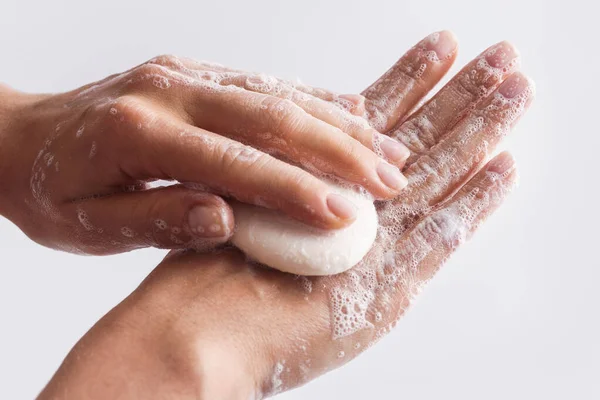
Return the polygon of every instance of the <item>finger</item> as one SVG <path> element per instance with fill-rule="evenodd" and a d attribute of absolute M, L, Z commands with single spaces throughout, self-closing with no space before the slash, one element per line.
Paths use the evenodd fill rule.
<path fill-rule="evenodd" d="M 252 148 L 227 138 L 185 123 L 167 113 L 164 108 L 145 98 L 128 96 L 111 103 L 102 112 L 107 135 L 115 136 L 105 139 L 113 144 L 112 151 L 120 161 L 121 174 L 131 179 L 143 180 L 150 179 L 175 179 L 181 182 L 192 182 L 203 185 L 211 191 L 234 197 L 240 201 L 279 210 L 312 226 L 329 229 L 341 228 L 351 223 L 355 217 L 355 208 L 353 204 L 335 193 L 327 184 L 305 171 Z"/>
<path fill-rule="evenodd" d="M 363 117 L 366 111 L 365 104 L 365 96 L 358 94 L 339 94 L 322 88 L 312 87 L 301 83 L 284 81 L 299 91 L 320 99 L 335 106 L 343 111 L 353 115 Z"/>
<path fill-rule="evenodd" d="M 441 140 L 451 127 L 473 109 L 479 101 L 486 97 L 508 76 L 518 68 L 520 59 L 517 49 L 507 42 L 501 42 L 489 48 L 468 64 L 453 78 L 429 101 L 407 120 L 391 130 L 388 134 L 402 142 L 410 149 L 411 156 L 406 164 L 409 165 Z"/>
<path fill-rule="evenodd" d="M 156 57 L 148 62 L 152 63 L 167 66 L 173 69 L 186 74 L 195 78 L 202 79 L 206 72 L 218 74 L 214 77 L 219 80 L 225 80 L 229 78 L 235 78 L 240 75 L 247 77 L 251 76 L 265 80 L 272 80 L 278 82 L 279 84 L 320 99 L 335 106 L 340 109 L 356 116 L 363 116 L 365 111 L 364 103 L 365 101 L 364 96 L 355 94 L 338 94 L 332 91 L 326 89 L 309 86 L 302 83 L 250 72 L 224 66 L 220 64 L 204 61 L 198 61 L 187 58 L 167 55 Z M 253 90 L 247 87 L 248 90 Z"/>
<path fill-rule="evenodd" d="M 395 140 L 386 140 L 362 118 L 350 114 L 341 107 L 337 106 L 333 101 L 330 102 L 298 90 L 272 77 L 261 75 L 238 74 L 234 76 L 225 77 L 219 82 L 223 85 L 233 85 L 253 92 L 260 93 L 291 101 L 312 116 L 337 128 L 357 140 L 366 147 L 398 166 L 402 166 L 409 155 L 408 149 Z M 337 97 L 338 103 L 341 98 Z M 363 97 L 358 95 L 356 97 Z"/>
<path fill-rule="evenodd" d="M 337 128 L 311 116 L 291 101 L 259 93 L 253 93 L 241 89 L 237 91 L 219 92 L 209 96 L 201 96 L 201 100 L 189 103 L 197 104 L 202 103 L 200 108 L 192 108 L 188 110 L 195 125 L 204 127 L 209 130 L 251 145 L 272 154 L 278 154 L 310 170 L 335 176 L 345 181 L 363 186 L 377 198 L 393 198 L 404 188 L 406 182 L 398 168 L 388 163 L 360 143 Z"/>
<path fill-rule="evenodd" d="M 133 69 L 128 73 L 130 84 L 142 82 L 143 94 L 147 95 L 150 88 L 151 92 L 168 87 L 173 83 L 196 83 L 202 90 L 213 85 L 212 89 L 224 89 L 229 86 L 233 86 L 293 101 L 311 115 L 341 129 L 371 149 L 374 131 L 362 117 L 364 113 L 364 98 L 359 95 L 342 95 L 332 94 L 328 97 L 331 101 L 325 101 L 319 98 L 296 89 L 294 84 L 281 79 L 263 74 L 247 73 L 218 65 L 165 55 L 157 57 Z M 390 158 L 390 162 L 402 165 L 404 160 L 398 161 Z M 314 89 L 313 92 L 321 94 L 327 91 Z M 143 83 L 151 81 L 155 89 Z M 403 149 L 404 156 L 408 157 L 408 151 Z M 168 97 L 168 93 L 161 93 L 161 97 Z M 398 144 L 395 146 L 402 149 L 402 145 Z"/>
<path fill-rule="evenodd" d="M 311 116 L 291 101 L 245 90 L 234 85 L 223 86 L 212 74 L 202 81 L 187 85 L 183 82 L 185 75 L 156 64 L 146 64 L 131 73 L 138 84 L 131 84 L 130 90 L 143 98 L 137 102 L 148 103 L 140 106 L 148 114 L 163 114 L 168 110 L 175 112 L 178 118 L 182 118 L 192 124 L 254 146 L 270 153 L 276 152 L 305 167 L 341 178 L 349 182 L 361 185 L 378 198 L 393 198 L 407 183 L 397 167 L 386 162 L 356 140 L 335 127 Z M 402 150 L 403 159 L 393 161 L 400 166 L 408 154 L 399 143 L 393 143 Z M 162 103 L 161 110 L 150 113 L 151 104 Z M 123 118 L 114 106 L 115 117 Z M 171 90 L 175 81 L 179 84 L 176 90 Z M 150 87 L 154 88 L 154 92 L 149 92 Z M 127 96 L 123 102 L 129 101 Z M 146 115 L 145 120 L 151 119 Z"/>
<path fill-rule="evenodd" d="M 395 280 L 401 284 L 399 294 L 404 296 L 418 293 L 420 286 L 432 278 L 443 262 L 466 240 L 470 237 L 481 223 L 494 211 L 499 207 L 514 186 L 517 178 L 516 170 L 512 157 L 507 153 L 502 153 L 493 159 L 458 192 L 451 200 L 418 222 L 414 228 L 403 235 L 397 244 L 394 258 L 386 268 L 400 274 L 411 275 Z M 415 268 L 401 268 L 409 265 Z"/>
<path fill-rule="evenodd" d="M 85 199 L 65 204 L 67 214 L 76 217 L 79 222 L 76 228 L 77 233 L 86 245 L 85 252 L 89 254 L 112 254 L 143 247 L 176 248 L 191 248 L 204 250 L 224 243 L 230 238 L 234 227 L 233 214 L 227 203 L 216 195 L 199 192 L 178 185 L 133 192 L 123 192 L 99 198 Z"/>
<path fill-rule="evenodd" d="M 441 31 L 428 36 L 411 49 L 403 56 L 381 77 L 362 93 L 366 99 L 365 105 L 368 118 L 372 126 L 381 132 L 385 132 L 393 126 L 400 120 L 429 92 L 446 73 L 454 61 L 457 51 L 457 42 L 453 34 L 448 31 Z"/>
<path fill-rule="evenodd" d="M 153 105 L 144 103 L 139 99 L 130 99 L 112 107 L 118 109 L 112 134 L 119 136 L 121 140 L 113 140 L 116 145 L 113 150 L 122 155 L 121 169 L 124 174 L 135 179 L 175 179 L 181 182 L 192 182 L 211 191 L 234 197 L 240 201 L 279 210 L 310 225 L 329 229 L 345 227 L 355 219 L 355 208 L 353 204 L 335 193 L 329 185 L 307 172 L 255 149 L 214 133 L 192 126 L 172 118 L 166 118 L 156 115 L 152 122 L 144 124 L 142 130 L 136 130 L 140 116 L 157 112 L 152 110 Z"/>
<path fill-rule="evenodd" d="M 497 145 L 526 111 L 534 96 L 534 83 L 518 71 L 505 80 L 496 91 L 483 101 L 466 117 L 457 124 L 447 138 L 409 167 L 406 173 L 410 183 L 402 200 L 406 206 L 417 213 L 432 207 L 449 196 L 486 162 L 488 155 L 492 153 Z"/>

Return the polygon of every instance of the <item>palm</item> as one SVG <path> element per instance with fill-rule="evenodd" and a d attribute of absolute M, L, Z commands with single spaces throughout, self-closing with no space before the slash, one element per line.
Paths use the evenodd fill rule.
<path fill-rule="evenodd" d="M 499 84 L 514 71 L 515 61 L 494 68 L 487 60 L 500 52 L 511 52 L 510 46 L 504 43 L 491 48 L 467 66 L 429 102 L 403 122 L 386 133 L 396 137 L 410 148 L 413 153 L 404 169 L 410 184 L 396 200 L 378 203 L 380 227 L 376 244 L 360 264 L 346 273 L 331 277 L 311 278 L 314 294 L 327 297 L 331 326 L 326 328 L 331 332 L 330 351 L 320 353 L 326 366 L 335 356 L 341 363 L 360 352 L 390 330 L 414 297 L 450 255 L 502 201 L 515 182 L 516 172 L 510 155 L 502 154 L 483 167 L 496 146 L 526 109 L 533 96 L 532 84 L 519 73 L 513 74 L 496 90 Z M 368 89 L 365 94 L 377 98 L 381 93 Z M 383 112 L 371 112 L 380 123 Z M 367 111 L 370 100 L 367 96 Z"/>

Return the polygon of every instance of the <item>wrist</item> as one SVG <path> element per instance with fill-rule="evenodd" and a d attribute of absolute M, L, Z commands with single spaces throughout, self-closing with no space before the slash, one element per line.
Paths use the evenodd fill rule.
<path fill-rule="evenodd" d="M 170 393 L 165 393 L 165 398 L 192 399 L 200 399 L 249 400 L 258 398 L 253 365 L 238 340 L 232 339 L 231 331 L 207 317 L 201 323 L 196 319 L 191 323 L 186 312 L 180 312 L 182 306 L 176 296 L 159 294 L 155 292 L 148 304 L 144 298 L 136 305 L 136 309 L 144 309 L 143 317 L 148 319 L 148 323 L 135 325 L 145 328 L 139 334 L 151 336 L 150 342 L 155 344 L 149 351 L 154 352 L 161 361 L 162 368 L 168 371 L 167 375 L 177 380 L 179 386 L 186 389 L 177 391 L 187 395 L 175 396 Z M 193 312 L 208 316 L 208 310 L 201 306 Z"/>
<path fill-rule="evenodd" d="M 195 324 L 189 326 L 186 321 L 179 319 L 175 322 L 168 322 L 168 328 L 162 331 L 160 343 L 157 347 L 164 356 L 160 358 L 167 360 L 166 364 L 176 367 L 174 375 L 184 377 L 188 388 L 193 388 L 194 399 L 240 399 L 247 400 L 259 398 L 256 382 L 254 378 L 255 371 L 245 351 L 241 349 L 237 340 L 231 340 L 230 332 L 223 332 L 221 327 L 215 327 L 216 324 L 202 325 Z"/>
<path fill-rule="evenodd" d="M 193 330 L 181 329 L 181 321 L 166 303 L 164 308 L 155 304 L 151 307 L 130 298 L 119 305 L 96 324 L 71 351 L 56 374 L 41 394 L 39 399 L 53 399 L 57 393 L 69 393 L 73 396 L 64 398 L 82 398 L 78 395 L 93 392 L 98 399 L 119 397 L 153 399 L 171 398 L 180 400 L 203 399 L 254 399 L 256 391 L 250 374 L 241 367 L 239 353 L 232 352 L 230 346 L 224 346 L 217 340 L 208 340 L 203 337 L 204 328 L 196 325 Z"/>

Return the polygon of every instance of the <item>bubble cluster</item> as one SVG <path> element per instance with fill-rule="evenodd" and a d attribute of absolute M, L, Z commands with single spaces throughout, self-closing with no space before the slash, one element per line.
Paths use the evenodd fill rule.
<path fill-rule="evenodd" d="M 89 220 L 89 218 L 87 214 L 84 210 L 78 208 L 77 213 L 77 217 L 80 223 L 84 228 L 86 231 L 90 231 L 94 230 L 94 227 Z"/>
<path fill-rule="evenodd" d="M 426 114 L 421 114 L 403 124 L 401 130 L 400 129 L 394 132 L 392 136 L 401 141 L 411 149 L 417 152 L 422 151 L 432 146 L 436 140 L 434 128 L 429 118 Z"/>
<path fill-rule="evenodd" d="M 54 162 L 54 170 L 56 170 L 58 163 L 55 156 L 49 151 L 59 133 L 56 133 L 45 140 L 43 147 L 38 153 L 33 163 L 30 178 L 30 188 L 33 199 L 36 204 L 36 208 L 53 221 L 57 220 L 60 214 L 51 199 L 48 191 L 46 188 L 47 171 L 51 168 Z"/>
<path fill-rule="evenodd" d="M 135 233 L 131 228 L 127 227 L 122 227 L 121 230 L 121 234 L 126 237 L 129 238 L 133 238 L 135 235 Z"/>
<path fill-rule="evenodd" d="M 367 290 L 359 285 L 351 288 L 336 287 L 332 288 L 330 295 L 330 307 L 332 315 L 333 329 L 333 339 L 336 339 L 347 336 L 365 328 L 371 328 L 372 324 L 366 319 L 367 310 L 370 303 L 373 299 L 374 293 Z"/>
<path fill-rule="evenodd" d="M 312 280 L 304 276 L 299 275 L 297 278 L 300 282 L 300 285 L 303 290 L 306 294 L 310 294 L 311 293 L 313 289 L 313 285 Z"/>
<path fill-rule="evenodd" d="M 348 336 L 362 329 L 375 329 L 374 338 L 379 337 L 386 333 L 426 283 L 428 277 L 423 275 L 420 264 L 441 246 L 451 251 L 466 240 L 475 227 L 480 215 L 497 204 L 512 186 L 505 183 L 504 179 L 512 170 L 500 174 L 489 171 L 485 173 L 486 185 L 495 185 L 494 190 L 481 191 L 477 186 L 462 195 L 461 199 L 433 210 L 426 197 L 437 193 L 441 194 L 470 174 L 472 168 L 485 162 L 493 145 L 491 141 L 494 137 L 506 134 L 518 117 L 522 115 L 528 101 L 533 95 L 533 85 L 528 84 L 522 92 L 510 99 L 497 92 L 482 110 L 473 111 L 457 125 L 457 134 L 427 156 L 421 157 L 410 167 L 409 186 L 403 195 L 411 200 L 381 203 L 379 209 L 379 228 L 376 243 L 368 255 L 335 286 L 329 290 L 333 340 Z M 404 133 L 415 145 L 435 139 L 427 136 L 429 120 L 418 117 Z M 489 136 L 489 140 L 478 140 L 483 131 Z M 402 246 L 395 246 L 395 241 L 400 237 L 404 238 Z M 391 318 L 391 324 L 380 326 Z M 376 149 L 378 141 L 376 137 L 373 144 Z M 402 293 L 403 299 L 398 300 L 398 293 Z M 394 298 L 396 303 L 390 303 Z"/>
<path fill-rule="evenodd" d="M 97 152 L 97 145 L 96 141 L 93 141 L 91 145 L 90 150 L 88 156 L 89 159 L 93 159 Z"/>
<path fill-rule="evenodd" d="M 337 95 L 335 95 L 332 101 L 335 104 L 342 109 L 348 112 L 351 112 L 354 108 L 355 107 L 354 103 L 347 99 L 341 97 Z"/>
<path fill-rule="evenodd" d="M 420 269 L 421 263 L 441 245 L 449 249 L 454 249 L 466 240 L 474 228 L 481 213 L 499 203 L 506 192 L 513 188 L 502 179 L 513 171 L 510 170 L 502 174 L 486 172 L 485 178 L 491 185 L 496 185 L 495 189 L 483 192 L 476 186 L 463 195 L 460 200 L 433 211 L 426 206 L 421 208 L 417 205 L 400 206 L 388 203 L 382 204 L 380 208 L 379 230 L 376 244 L 365 258 L 345 276 L 341 283 L 334 286 L 329 291 L 332 328 L 332 336 L 334 340 L 348 336 L 361 330 L 377 328 L 374 334 L 375 339 L 388 332 L 396 321 L 387 307 L 400 307 L 396 319 L 421 291 L 428 278 L 424 277 Z M 413 220 L 419 222 L 407 233 L 407 222 Z M 394 246 L 399 237 L 404 237 L 403 246 Z M 382 327 L 381 322 L 389 321 L 392 316 L 390 324 Z M 404 298 L 400 302 L 397 293 L 402 293 Z M 418 218 L 424 215 L 428 217 Z"/>
<path fill-rule="evenodd" d="M 160 230 L 166 230 L 168 226 L 168 225 L 165 221 L 161 219 L 158 219 L 154 221 L 155 226 Z"/>
<path fill-rule="evenodd" d="M 171 84 L 167 78 L 163 76 L 158 75 L 153 78 L 152 83 L 154 86 L 160 89 L 166 89 L 171 87 Z"/>
<path fill-rule="evenodd" d="M 427 64 L 424 63 L 420 65 L 415 74 L 415 77 L 418 79 L 422 77 L 425 72 L 427 68 Z"/>
<path fill-rule="evenodd" d="M 268 391 L 267 396 L 273 396 L 277 394 L 282 392 L 284 388 L 283 384 L 282 375 L 284 371 L 285 367 L 285 360 L 276 363 L 274 367 L 270 382 L 271 386 Z"/>
<path fill-rule="evenodd" d="M 252 91 L 266 94 L 273 93 L 280 84 L 280 82 L 274 77 L 263 74 L 251 74 L 246 77 L 245 82 L 245 87 Z"/>
<path fill-rule="evenodd" d="M 180 245 L 184 244 L 183 240 L 182 240 L 176 236 L 174 235 L 176 234 L 171 234 L 170 236 L 170 240 L 175 244 Z"/>
<path fill-rule="evenodd" d="M 76 137 L 79 138 L 83 135 L 85 128 L 85 124 L 82 124 L 78 129 L 76 132 Z"/>

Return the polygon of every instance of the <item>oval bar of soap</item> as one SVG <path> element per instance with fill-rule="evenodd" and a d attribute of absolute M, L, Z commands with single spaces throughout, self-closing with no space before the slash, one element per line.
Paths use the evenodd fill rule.
<path fill-rule="evenodd" d="M 279 270 L 300 275 L 332 275 L 346 271 L 358 263 L 368 252 L 372 246 L 376 237 L 378 223 L 376 210 L 371 200 L 351 190 L 335 187 L 335 191 L 350 200 L 357 208 L 357 219 L 348 227 L 337 230 L 323 230 L 311 227 L 275 211 L 260 207 L 236 202 L 232 206 L 236 223 L 236 230 L 231 240 L 234 245 L 243 251 L 252 259 Z"/>

